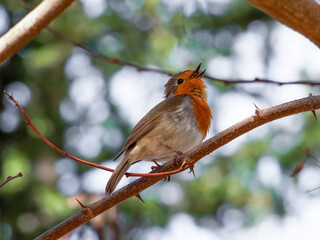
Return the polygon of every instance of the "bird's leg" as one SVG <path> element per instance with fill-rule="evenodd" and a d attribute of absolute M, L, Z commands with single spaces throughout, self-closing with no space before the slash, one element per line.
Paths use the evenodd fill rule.
<path fill-rule="evenodd" d="M 163 144 L 160 145 L 162 145 L 169 149 L 170 150 L 176 153 L 176 154 L 173 159 L 174 163 L 178 157 L 183 154 L 182 152 L 171 147 L 167 145 Z"/>
<path fill-rule="evenodd" d="M 176 162 L 177 158 L 183 154 L 181 151 L 174 151 L 176 154 L 173 159 L 173 161 L 176 165 Z"/>
<path fill-rule="evenodd" d="M 156 160 L 152 160 L 156 165 L 157 166 L 152 166 L 151 169 L 153 171 L 157 169 L 157 168 L 161 166 L 161 165 L 156 162 Z"/>
<path fill-rule="evenodd" d="M 182 152 L 171 147 L 167 145 L 163 144 L 160 144 L 172 151 L 176 153 L 176 154 L 173 159 L 174 163 L 178 157 L 183 154 Z M 159 165 L 155 160 L 151 160 L 156 164 L 156 166 L 152 166 L 151 168 L 153 171 L 157 169 L 157 168 L 162 165 Z M 168 176 L 163 179 L 163 180 L 167 182 L 171 181 L 170 180 L 170 176 Z M 190 169 L 193 173 L 194 174 L 193 170 L 193 166 L 192 169 L 190 166 Z"/>
<path fill-rule="evenodd" d="M 153 166 L 151 167 L 152 171 L 156 170 L 157 168 L 161 166 L 161 165 L 156 162 L 156 160 L 152 160 L 156 165 L 157 166 Z M 163 181 L 169 182 L 170 180 L 170 176 L 168 176 L 164 178 Z"/>
<path fill-rule="evenodd" d="M 176 164 L 176 162 L 177 158 L 183 154 L 182 152 L 171 147 L 167 145 L 161 144 L 172 151 L 176 153 L 176 154 L 173 159 L 174 164 Z M 168 176 L 163 180 L 169 182 L 170 180 L 170 176 Z M 191 171 L 194 173 L 193 170 L 193 167 L 189 169 L 192 169 Z"/>
<path fill-rule="evenodd" d="M 180 167 L 181 169 L 185 169 L 189 168 L 190 170 L 189 174 L 190 173 L 192 172 L 195 179 L 194 165 L 190 165 L 186 163 L 188 162 L 186 160 L 184 161 L 183 162 Z M 173 161 L 176 165 L 176 162 L 177 158 L 183 154 L 182 152 L 171 147 L 167 145 L 163 144 L 161 144 L 172 151 L 176 153 L 176 154 L 173 159 Z M 170 176 L 169 176 L 165 178 L 164 181 L 168 181 L 169 183 L 170 179 Z M 160 165 L 158 164 L 154 161 L 158 166 Z"/>

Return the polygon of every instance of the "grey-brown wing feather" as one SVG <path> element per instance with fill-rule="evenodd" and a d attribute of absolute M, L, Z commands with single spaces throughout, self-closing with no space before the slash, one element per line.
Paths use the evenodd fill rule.
<path fill-rule="evenodd" d="M 177 106 L 178 106 L 183 102 L 186 97 L 190 97 L 187 95 L 177 95 L 179 96 L 174 96 L 167 99 L 163 101 L 157 105 L 146 114 L 136 125 L 125 142 L 123 147 L 113 160 L 115 160 L 126 150 L 131 146 L 133 145 L 146 134 L 150 131 L 155 128 L 155 127 L 159 122 L 164 112 L 170 113 L 176 111 Z"/>

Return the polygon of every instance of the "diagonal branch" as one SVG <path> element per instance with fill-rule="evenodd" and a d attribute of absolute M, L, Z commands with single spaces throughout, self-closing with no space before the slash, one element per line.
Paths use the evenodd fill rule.
<path fill-rule="evenodd" d="M 295 30 L 311 40 L 315 44 L 320 48 L 320 13 L 320 6 L 319 1 L 315 0 L 270 0 L 266 1 L 256 0 L 247 0 L 252 4 L 266 13 L 280 22 Z"/>
<path fill-rule="evenodd" d="M 289 102 L 266 109 L 257 109 L 254 115 L 247 118 L 223 131 L 191 150 L 180 156 L 174 161 L 170 161 L 156 170 L 157 172 L 164 171 L 170 171 L 178 169 L 182 164 L 192 166 L 203 157 L 226 144 L 236 138 L 262 125 L 275 120 L 298 113 L 320 109 L 320 96 L 309 96 L 309 97 Z M 37 238 L 38 240 L 46 239 L 46 240 L 59 238 L 93 218 L 121 202 L 129 198 L 138 194 L 145 189 L 155 184 L 163 178 L 163 177 L 144 177 L 140 178 L 117 191 L 82 209 L 82 211 L 76 214 L 48 231 Z"/>
<path fill-rule="evenodd" d="M 0 39 L 0 64 L 9 58 L 28 43 L 32 39 L 44 28 L 53 20 L 67 8 L 74 0 L 44 0 L 32 11 L 13 27 L 4 35 Z"/>

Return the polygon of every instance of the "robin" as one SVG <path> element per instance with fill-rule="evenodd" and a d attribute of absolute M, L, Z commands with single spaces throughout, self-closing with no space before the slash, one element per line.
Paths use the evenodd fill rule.
<path fill-rule="evenodd" d="M 124 152 L 124 157 L 116 168 L 109 180 L 106 187 L 106 195 L 112 193 L 121 179 L 125 174 L 131 165 L 142 160 L 151 161 L 160 161 L 165 162 L 171 160 L 179 152 L 186 152 L 201 143 L 206 136 L 210 126 L 212 118 L 211 111 L 207 103 L 207 97 L 206 86 L 201 78 L 205 72 L 205 70 L 199 73 L 201 62 L 195 70 L 188 70 L 177 74 L 171 77 L 165 85 L 165 100 L 158 104 L 145 115 L 136 125 L 127 139 L 122 149 L 116 156 L 114 160 L 118 159 Z"/>

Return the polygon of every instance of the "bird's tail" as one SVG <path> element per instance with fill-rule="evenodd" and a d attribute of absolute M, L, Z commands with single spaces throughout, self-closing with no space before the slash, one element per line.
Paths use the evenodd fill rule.
<path fill-rule="evenodd" d="M 116 187 L 131 165 L 131 164 L 129 161 L 129 159 L 122 159 L 122 160 L 116 168 L 112 175 L 111 176 L 106 186 L 106 192 L 105 190 L 106 195 L 108 195 L 112 193 L 115 189 Z"/>

